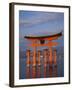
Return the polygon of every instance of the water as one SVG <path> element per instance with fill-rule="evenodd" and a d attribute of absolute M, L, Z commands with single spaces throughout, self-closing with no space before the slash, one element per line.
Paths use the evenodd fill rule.
<path fill-rule="evenodd" d="M 25 79 L 38 78 L 46 78 L 59 77 L 64 77 L 64 56 L 62 55 L 57 55 L 57 64 L 56 65 L 52 64 L 53 65 L 47 64 L 47 66 L 44 66 L 44 65 L 43 61 L 44 62 L 42 57 L 41 59 L 41 65 L 40 66 L 36 65 L 37 66 L 32 66 L 32 65 L 31 63 L 29 67 L 26 66 L 26 57 L 25 57 L 21 59 L 20 60 L 19 64 L 20 63 L 19 67 L 20 65 L 19 70 L 19 74 L 20 72 L 19 77 L 21 79 Z M 32 58 L 30 61 L 32 62 Z"/>

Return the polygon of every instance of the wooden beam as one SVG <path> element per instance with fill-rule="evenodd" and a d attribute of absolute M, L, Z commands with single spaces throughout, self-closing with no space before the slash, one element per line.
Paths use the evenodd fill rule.
<path fill-rule="evenodd" d="M 50 46 L 48 47 L 56 46 L 60 43 L 56 42 L 49 42 L 46 44 L 40 44 L 36 43 L 30 44 L 27 46 L 34 47 L 40 47 L 43 46 L 41 47 L 46 46 Z"/>

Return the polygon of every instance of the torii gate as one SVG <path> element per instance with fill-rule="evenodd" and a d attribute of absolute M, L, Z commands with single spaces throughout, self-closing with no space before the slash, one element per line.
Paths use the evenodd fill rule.
<path fill-rule="evenodd" d="M 24 38 L 26 38 L 28 40 L 32 42 L 29 46 L 30 47 L 32 47 L 34 49 L 33 54 L 33 66 L 36 66 L 36 47 L 40 47 L 47 46 L 49 47 L 50 56 L 49 57 L 49 63 L 52 64 L 52 47 L 55 46 L 56 46 L 60 43 L 56 42 L 52 42 L 52 41 L 57 39 L 62 36 L 62 32 L 59 33 L 51 35 L 39 36 L 30 36 L 32 35 L 24 36 Z M 27 55 L 27 65 L 28 67 L 30 62 L 29 58 L 30 52 L 28 52 Z M 56 63 L 56 56 L 54 62 Z M 38 61 L 40 66 L 40 59 Z M 40 54 L 39 52 L 39 56 L 40 58 Z M 56 51 L 55 54 L 53 55 L 56 55 Z M 49 42 L 44 42 L 47 41 Z"/>

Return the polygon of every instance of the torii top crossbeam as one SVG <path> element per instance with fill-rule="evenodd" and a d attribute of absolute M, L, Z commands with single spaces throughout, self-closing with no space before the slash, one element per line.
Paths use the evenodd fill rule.
<path fill-rule="evenodd" d="M 62 36 L 62 32 L 59 33 L 51 35 L 45 35 L 41 36 L 43 35 L 39 36 L 34 36 L 28 35 L 23 37 L 25 38 L 32 41 L 40 41 L 41 44 L 44 44 L 45 40 L 46 40 L 50 41 L 55 40 Z"/>
<path fill-rule="evenodd" d="M 62 36 L 62 32 L 59 33 L 51 35 L 45 35 L 37 36 L 39 35 L 35 36 L 34 34 L 34 36 L 28 35 L 29 36 L 24 36 L 24 38 L 34 40 L 54 40 L 61 36 Z"/>

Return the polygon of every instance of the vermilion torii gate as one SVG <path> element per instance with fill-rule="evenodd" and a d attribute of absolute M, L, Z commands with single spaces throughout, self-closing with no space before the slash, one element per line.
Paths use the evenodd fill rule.
<path fill-rule="evenodd" d="M 25 38 L 30 41 L 31 41 L 31 44 L 28 44 L 30 45 L 28 46 L 33 48 L 33 64 L 31 65 L 36 66 L 36 48 L 39 47 L 43 47 L 47 46 L 49 49 L 49 64 L 52 64 L 52 48 L 53 46 L 57 46 L 59 43 L 58 42 L 54 42 L 53 40 L 57 40 L 58 38 L 62 36 L 62 32 L 59 33 L 51 35 L 39 36 L 33 36 L 29 35 L 24 37 Z M 30 50 L 28 50 L 27 53 L 27 66 L 29 66 L 30 62 Z M 56 65 L 56 50 L 54 50 L 54 62 Z M 39 56 L 38 61 L 38 65 L 40 65 L 40 53 L 38 50 L 38 58 Z M 46 56 L 46 52 L 44 52 L 44 56 Z M 44 58 L 45 65 L 46 67 L 46 62 Z"/>

